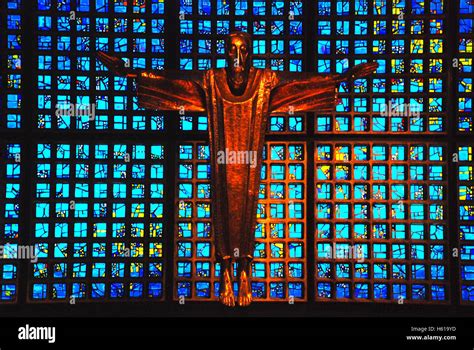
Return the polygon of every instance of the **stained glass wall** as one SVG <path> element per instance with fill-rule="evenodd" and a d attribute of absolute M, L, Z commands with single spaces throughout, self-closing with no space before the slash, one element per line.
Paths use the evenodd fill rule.
<path fill-rule="evenodd" d="M 204 114 L 160 112 L 138 108 L 135 81 L 113 75 L 94 57 L 99 50 L 121 57 L 128 68 L 199 70 L 225 66 L 223 36 L 233 30 L 245 30 L 253 35 L 255 67 L 296 72 L 341 73 L 355 64 L 376 60 L 379 64 L 376 74 L 339 87 L 340 103 L 333 114 L 277 115 L 270 116 L 258 208 L 252 290 L 256 301 L 371 301 L 391 303 L 473 303 L 472 219 L 472 40 L 473 6 L 469 0 L 444 1 L 440 0 L 340 0 L 330 1 L 182 0 L 173 3 L 162 0 L 39 0 L 31 2 L 7 0 L 0 7 L 0 21 L 4 29 L 0 35 L 0 138 L 0 245 L 7 247 L 0 265 L 1 302 L 148 300 L 176 300 L 180 295 L 192 300 L 215 300 L 218 288 L 219 266 L 214 264 L 211 220 L 209 150 L 207 146 L 207 118 Z M 11 259 L 23 245 L 36 247 L 37 261 Z M 30 40 L 25 40 L 25 27 L 30 31 Z M 350 251 L 363 261 L 346 256 Z M 458 257 L 448 252 L 458 247 Z M 34 69 L 25 76 L 25 66 Z"/>
<path fill-rule="evenodd" d="M 84 1 L 62 1 L 38 0 L 36 43 L 37 61 L 37 125 L 38 129 L 69 130 L 159 131 L 164 129 L 163 115 L 138 108 L 133 79 L 109 75 L 102 63 L 95 58 L 98 50 L 123 58 L 125 66 L 136 69 L 162 69 L 164 65 L 164 2 L 160 0 L 110 1 L 106 0 Z"/>
<path fill-rule="evenodd" d="M 455 107 L 458 124 L 458 131 L 461 137 L 468 136 L 464 143 L 457 145 L 456 150 L 458 159 L 457 168 L 458 181 L 457 194 L 459 206 L 457 211 L 459 228 L 460 252 L 459 256 L 460 262 L 461 303 L 472 303 L 474 299 L 474 267 L 473 258 L 474 246 L 474 227 L 472 223 L 474 219 L 473 192 L 473 166 L 472 151 L 473 145 L 471 140 L 473 115 L 472 104 L 472 82 L 474 77 L 473 68 L 473 38 L 474 4 L 466 0 L 461 0 L 459 4 L 459 34 L 456 42 L 457 58 L 455 68 L 458 68 L 456 90 L 457 88 L 457 98 L 455 102 Z"/>
<path fill-rule="evenodd" d="M 20 217 L 20 191 L 21 187 L 20 178 L 22 168 L 21 164 L 22 148 L 20 144 L 10 143 L 6 143 L 2 141 L 0 144 L 1 149 L 0 166 L 0 195 L 2 199 L 0 207 L 0 243 L 2 246 L 2 258 L 0 261 L 0 286 L 1 290 L 0 297 L 0 301 L 15 301 L 17 298 L 18 278 L 18 269 L 20 261 L 17 257 L 22 255 L 18 255 L 20 239 L 20 235 L 24 228 L 20 226 L 21 222 Z"/>
<path fill-rule="evenodd" d="M 351 86 L 343 83 L 340 87 L 340 103 L 332 115 L 318 115 L 316 121 L 316 131 L 323 133 L 370 133 L 437 134 L 445 132 L 447 128 L 446 106 L 447 62 L 445 57 L 446 49 L 446 15 L 443 0 L 420 1 L 412 0 L 394 0 L 390 2 L 383 0 L 338 0 L 334 1 L 317 1 L 316 20 L 317 39 L 315 56 L 317 71 L 321 73 L 337 72 L 341 73 L 353 65 L 369 61 L 376 61 L 379 65 L 376 74 L 370 77 L 356 80 Z"/>
<path fill-rule="evenodd" d="M 177 209 L 175 213 L 177 229 L 175 255 L 175 274 L 176 278 L 175 285 L 175 297 L 184 297 L 188 299 L 209 299 L 214 296 L 217 271 L 213 261 L 214 249 L 212 242 L 211 223 L 210 180 L 209 145 L 202 143 L 193 142 L 179 145 L 179 160 L 176 170 L 178 180 L 177 185 Z"/>
<path fill-rule="evenodd" d="M 60 301 L 76 299 L 87 300 L 148 299 L 161 300 L 164 294 L 163 242 L 164 146 L 158 141 L 137 142 L 125 139 L 118 143 L 116 135 L 102 134 L 99 140 L 94 132 L 137 133 L 156 132 L 158 136 L 164 129 L 163 114 L 139 108 L 133 79 L 111 75 L 96 57 L 97 51 L 103 51 L 121 58 L 125 66 L 134 69 L 163 69 L 165 61 L 164 28 L 164 0 L 111 1 L 107 0 L 79 1 L 38 0 L 35 19 L 35 67 L 38 77 L 35 92 L 35 107 L 36 128 L 49 141 L 36 144 L 33 157 L 36 173 L 34 180 L 34 213 L 31 239 L 38 247 L 39 255 L 29 272 L 28 299 L 32 301 L 54 300 Z M 64 135 L 84 134 L 84 142 L 64 142 Z"/>
<path fill-rule="evenodd" d="M 21 125 L 21 117 L 20 109 L 22 105 L 22 37 L 22 17 L 21 12 L 22 6 L 20 0 L 7 0 L 0 10 L 0 19 L 3 30 L 0 36 L 0 41 L 2 49 L 0 55 L 2 71 L 0 80 L 2 88 L 0 93 L 1 105 L 0 129 L 18 129 Z"/>
<path fill-rule="evenodd" d="M 5 302 L 17 301 L 18 295 L 18 270 L 20 262 L 17 258 L 19 245 L 23 239 L 23 233 L 21 225 L 20 212 L 22 208 L 20 203 L 22 162 L 23 148 L 18 139 L 4 137 L 2 133 L 0 144 L 0 243 L 2 250 L 0 264 L 0 301 Z M 7 0 L 0 8 L 0 24 L 3 29 L 0 35 L 0 87 L 0 132 L 4 132 L 6 137 L 8 130 L 17 131 L 21 126 L 22 119 L 21 114 L 22 106 L 22 70 L 23 38 L 22 5 L 21 0 Z"/>
<path fill-rule="evenodd" d="M 253 37 L 254 66 L 258 68 L 272 67 L 277 70 L 302 71 L 303 41 L 303 28 L 302 15 L 303 5 L 301 1 L 279 1 L 237 0 L 233 1 L 221 0 L 214 1 L 206 0 L 180 0 L 180 63 L 181 69 L 197 69 L 204 70 L 213 67 L 221 68 L 225 66 L 225 44 L 222 36 L 234 30 L 249 32 Z"/>
<path fill-rule="evenodd" d="M 473 43 L 472 45 L 473 35 L 474 5 L 469 0 L 461 0 L 459 4 L 459 32 L 456 44 L 456 56 L 453 62 L 454 68 L 458 69 L 457 92 L 457 109 L 458 131 L 463 134 L 469 134 L 473 132 L 472 96 L 473 64 Z"/>
<path fill-rule="evenodd" d="M 264 163 L 261 174 L 262 181 L 260 189 L 257 213 L 256 242 L 253 266 L 252 292 L 256 300 L 293 301 L 306 300 L 305 223 L 306 212 L 305 201 L 305 173 L 304 164 L 306 157 L 304 144 L 288 143 L 267 143 L 264 152 Z M 183 297 L 192 300 L 215 300 L 218 295 L 220 265 L 214 263 L 214 248 L 212 242 L 210 187 L 209 145 L 196 142 L 179 145 L 179 150 L 177 202 L 178 209 L 176 215 L 178 229 L 175 255 L 176 261 L 176 278 L 175 298 Z"/>
<path fill-rule="evenodd" d="M 317 300 L 331 300 L 424 301 L 440 302 L 448 299 L 448 253 L 446 205 L 447 178 L 446 157 L 446 148 L 444 144 L 354 142 L 342 143 L 317 143 L 315 152 L 317 243 Z"/>
<path fill-rule="evenodd" d="M 332 115 L 316 115 L 315 133 L 358 134 L 360 142 L 315 143 L 315 212 L 316 300 L 336 300 L 440 303 L 449 300 L 449 265 L 450 261 L 447 198 L 447 146 L 443 142 L 449 127 L 447 109 L 450 62 L 446 53 L 446 9 L 443 0 L 421 1 L 394 0 L 390 2 L 375 0 L 341 1 L 317 1 L 316 18 L 317 23 L 316 70 L 321 73 L 343 72 L 348 68 L 361 62 L 376 61 L 379 65 L 375 75 L 355 80 L 353 84 L 341 84 L 339 91 L 340 103 Z M 437 135 L 439 143 L 425 143 L 429 134 Z M 402 134 L 419 139 L 415 142 L 397 139 Z M 376 139 L 385 134 L 396 134 L 388 142 Z"/>
<path fill-rule="evenodd" d="M 472 302 L 474 299 L 473 272 L 474 267 L 472 262 L 474 249 L 473 240 L 474 242 L 473 232 L 474 228 L 471 222 L 473 220 L 474 206 L 472 205 L 473 175 L 472 171 L 473 161 L 472 145 L 459 145 L 458 150 L 459 154 L 458 177 L 459 184 L 458 189 L 459 207 L 458 211 L 459 219 L 459 228 L 460 250 L 459 256 L 461 263 L 460 269 L 461 279 L 461 298 L 463 302 Z"/>
<path fill-rule="evenodd" d="M 163 221 L 163 170 L 164 148 L 157 144 L 147 145 L 129 142 L 118 144 L 92 143 L 38 144 L 35 162 L 36 171 L 35 186 L 34 244 L 38 247 L 38 261 L 32 264 L 29 297 L 33 300 L 62 300 L 71 298 L 97 300 L 124 298 L 161 298 L 163 294 L 163 244 L 162 239 Z"/>

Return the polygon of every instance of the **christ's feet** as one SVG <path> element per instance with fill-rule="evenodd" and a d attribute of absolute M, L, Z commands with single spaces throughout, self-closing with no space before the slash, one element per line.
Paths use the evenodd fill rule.
<path fill-rule="evenodd" d="M 223 304 L 230 307 L 235 307 L 235 300 L 233 291 L 231 278 L 230 263 L 227 264 L 224 264 L 221 277 L 220 286 L 219 301 Z"/>
<path fill-rule="evenodd" d="M 247 257 L 240 260 L 239 267 L 239 285 L 238 302 L 240 306 L 245 307 L 250 305 L 252 301 L 252 294 L 250 278 L 252 269 L 251 261 L 251 257 Z"/>
<path fill-rule="evenodd" d="M 252 292 L 250 282 L 248 278 L 247 271 L 243 270 L 242 270 L 240 274 L 239 283 L 238 302 L 240 306 L 245 307 L 250 305 L 252 301 Z"/>

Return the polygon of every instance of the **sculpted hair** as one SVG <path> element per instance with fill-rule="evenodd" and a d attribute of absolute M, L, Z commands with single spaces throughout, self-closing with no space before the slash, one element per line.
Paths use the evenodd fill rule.
<path fill-rule="evenodd" d="M 234 31 L 229 33 L 226 39 L 226 44 L 229 45 L 230 41 L 231 38 L 237 36 L 243 37 L 246 42 L 247 42 L 247 46 L 250 47 L 252 43 L 251 36 L 251 35 L 246 32 L 240 31 Z"/>

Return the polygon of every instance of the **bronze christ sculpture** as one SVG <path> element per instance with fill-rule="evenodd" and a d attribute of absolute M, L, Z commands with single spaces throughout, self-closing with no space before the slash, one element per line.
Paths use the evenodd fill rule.
<path fill-rule="evenodd" d="M 235 306 L 232 284 L 232 262 L 237 260 L 239 285 L 238 302 L 239 306 L 247 306 L 252 302 L 251 277 L 251 266 L 254 250 L 254 237 L 263 148 L 268 116 L 273 113 L 283 114 L 314 111 L 323 113 L 332 112 L 336 104 L 338 83 L 370 75 L 377 67 L 377 63 L 368 63 L 355 66 L 345 74 L 317 75 L 313 73 L 280 72 L 267 69 L 258 69 L 251 66 L 252 41 L 249 34 L 242 32 L 233 32 L 226 37 L 226 49 L 227 67 L 202 71 L 145 71 L 137 72 L 126 68 L 122 59 L 98 52 L 98 57 L 110 71 L 118 75 L 136 78 L 139 106 L 150 109 L 174 111 L 181 110 L 207 113 L 208 120 L 212 175 L 211 179 L 212 221 L 217 258 L 221 265 L 219 301 L 228 306 Z M 256 164 L 218 161 L 217 153 L 227 151 L 256 153 Z"/>

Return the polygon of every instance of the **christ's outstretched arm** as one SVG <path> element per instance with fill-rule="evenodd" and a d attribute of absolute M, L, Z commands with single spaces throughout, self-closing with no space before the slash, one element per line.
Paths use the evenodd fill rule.
<path fill-rule="evenodd" d="M 137 90 L 139 106 L 148 109 L 171 110 L 185 110 L 189 112 L 206 112 L 205 94 L 201 86 L 203 72 L 178 71 L 138 71 L 125 67 L 124 61 L 116 57 L 98 51 L 97 55 L 99 60 L 114 74 L 137 79 L 138 92 Z"/>
<path fill-rule="evenodd" d="M 314 73 L 276 72 L 277 82 L 271 93 L 270 108 L 270 113 L 306 112 L 313 111 L 324 112 L 328 113 L 334 111 L 337 97 L 337 89 L 340 82 L 347 81 L 351 81 L 358 78 L 364 77 L 374 72 L 379 64 L 373 62 L 354 66 L 344 74 L 315 75 Z"/>

